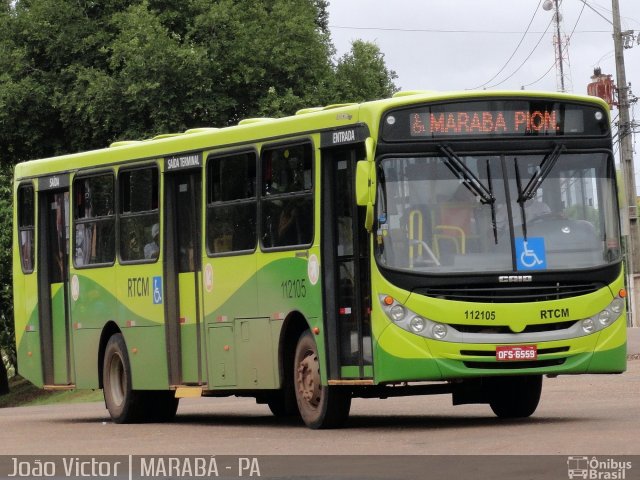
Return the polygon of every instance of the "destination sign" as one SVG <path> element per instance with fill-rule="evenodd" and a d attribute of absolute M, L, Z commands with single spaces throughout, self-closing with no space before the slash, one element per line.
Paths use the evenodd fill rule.
<path fill-rule="evenodd" d="M 608 118 L 604 112 L 595 107 L 544 101 L 480 101 L 415 107 L 389 113 L 384 119 L 383 128 L 383 139 L 388 140 L 417 139 L 421 137 L 432 138 L 474 136 L 472 137 L 521 136 L 558 136 L 603 135 L 609 131 Z"/>
<path fill-rule="evenodd" d="M 202 153 L 195 153 L 185 154 L 177 156 L 169 157 L 165 159 L 165 170 L 170 171 L 193 168 L 202 167 Z"/>
<path fill-rule="evenodd" d="M 341 145 L 363 142 L 369 135 L 369 132 L 365 125 L 357 125 L 352 127 L 328 131 L 321 132 L 321 147 L 323 148 Z"/>
<path fill-rule="evenodd" d="M 61 189 L 68 188 L 70 183 L 69 178 L 69 174 L 58 174 L 45 177 L 40 177 L 38 180 L 38 190 L 40 191 Z"/>
<path fill-rule="evenodd" d="M 467 111 L 428 113 L 415 112 L 410 114 L 410 136 L 450 135 L 485 134 L 520 134 L 524 135 L 534 133 L 555 134 L 560 130 L 559 119 L 561 114 L 557 111 L 541 111 L 537 110 L 532 112 L 520 110 L 521 111 Z"/>

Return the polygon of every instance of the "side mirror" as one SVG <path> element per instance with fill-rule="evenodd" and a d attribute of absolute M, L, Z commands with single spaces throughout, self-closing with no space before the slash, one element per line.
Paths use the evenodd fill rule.
<path fill-rule="evenodd" d="M 369 188 L 371 164 L 367 161 L 357 161 L 356 168 L 355 190 L 356 196 L 356 204 L 359 206 L 366 206 L 370 200 L 370 193 Z"/>
<path fill-rule="evenodd" d="M 377 186 L 376 170 L 374 160 L 374 141 L 370 136 L 365 140 L 366 160 L 358 161 L 356 165 L 356 205 L 366 207 L 365 228 L 370 232 L 373 225 L 374 213 L 374 206 L 376 198 Z"/>

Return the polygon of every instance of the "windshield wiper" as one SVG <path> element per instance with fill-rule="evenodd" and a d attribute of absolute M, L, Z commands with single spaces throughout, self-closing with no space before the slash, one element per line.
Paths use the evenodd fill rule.
<path fill-rule="evenodd" d="M 480 202 L 484 204 L 493 204 L 495 201 L 493 194 L 476 176 L 464 163 L 451 148 L 445 145 L 439 145 L 439 149 L 445 154 L 448 160 L 445 164 L 449 169 L 463 184 L 471 193 L 480 198 Z"/>
<path fill-rule="evenodd" d="M 525 202 L 534 199 L 539 188 L 542 183 L 546 179 L 562 153 L 565 149 L 565 144 L 556 144 L 552 151 L 546 154 L 542 160 L 526 186 L 522 190 L 518 161 L 517 156 L 514 160 L 516 179 L 516 183 L 518 191 L 518 202 L 520 206 L 522 225 L 522 231 L 524 239 L 527 240 L 527 228 L 525 208 Z"/>
<path fill-rule="evenodd" d="M 487 178 L 488 188 L 491 198 L 495 201 L 490 202 L 491 208 L 491 217 L 492 227 L 494 235 L 495 244 L 498 245 L 498 235 L 496 218 L 495 197 L 493 193 L 492 178 L 491 179 L 490 162 L 487 158 L 486 163 Z"/>
<path fill-rule="evenodd" d="M 538 189 L 541 184 L 547 177 L 565 148 L 565 144 L 557 144 L 552 151 L 547 154 L 543 159 L 533 175 L 523 190 L 518 187 L 518 194 L 519 192 L 518 202 L 523 203 L 534 198 Z"/>

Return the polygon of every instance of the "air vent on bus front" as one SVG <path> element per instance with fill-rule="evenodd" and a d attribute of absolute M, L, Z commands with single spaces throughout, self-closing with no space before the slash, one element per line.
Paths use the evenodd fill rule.
<path fill-rule="evenodd" d="M 507 303 L 534 302 L 564 299 L 592 293 L 603 287 L 602 283 L 590 283 L 580 284 L 557 282 L 547 284 L 523 285 L 506 287 L 504 284 L 492 286 L 474 287 L 432 287 L 416 289 L 414 292 L 427 296 L 459 301 L 486 303 Z"/>

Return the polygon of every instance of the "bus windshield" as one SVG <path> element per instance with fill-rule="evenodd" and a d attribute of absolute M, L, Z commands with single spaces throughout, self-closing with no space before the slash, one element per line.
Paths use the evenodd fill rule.
<path fill-rule="evenodd" d="M 427 273 L 540 271 L 598 267 L 619 261 L 621 256 L 614 167 L 610 154 L 605 152 L 576 153 L 566 152 L 564 147 L 556 147 L 547 152 L 529 153 L 508 152 L 489 155 L 458 154 L 448 147 L 436 156 L 386 157 L 380 161 L 376 222 L 376 251 L 379 264 L 387 268 Z"/>

